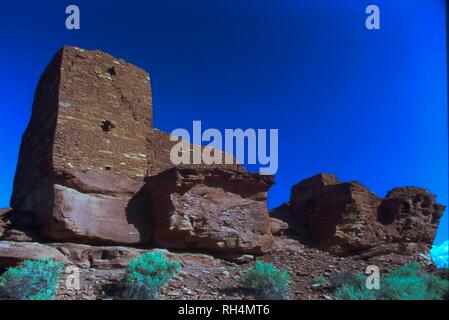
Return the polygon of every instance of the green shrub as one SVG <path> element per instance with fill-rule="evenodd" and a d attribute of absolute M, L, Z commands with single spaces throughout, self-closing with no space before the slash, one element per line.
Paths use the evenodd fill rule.
<path fill-rule="evenodd" d="M 337 288 L 344 285 L 354 285 L 356 284 L 355 280 L 355 275 L 348 272 L 340 272 L 336 273 L 333 273 L 329 278 L 329 283 L 331 288 Z"/>
<path fill-rule="evenodd" d="M 324 287 L 327 283 L 327 279 L 323 276 L 319 276 L 312 279 L 312 287 Z"/>
<path fill-rule="evenodd" d="M 255 291 L 255 294 L 258 299 L 269 300 L 281 300 L 288 299 L 288 286 L 292 276 L 286 271 L 281 269 L 281 270 L 276 269 L 271 263 L 264 263 L 258 260 L 253 268 L 252 268 L 243 275 L 243 285 Z"/>
<path fill-rule="evenodd" d="M 61 263 L 50 260 L 38 261 L 26 260 L 15 268 L 9 268 L 0 278 L 0 295 L 2 299 L 17 300 L 53 300 L 64 265 Z"/>
<path fill-rule="evenodd" d="M 449 287 L 449 281 L 430 274 L 423 270 L 419 263 L 414 262 L 391 271 L 380 280 L 380 290 L 370 290 L 366 288 L 365 281 L 366 277 L 360 274 L 356 276 L 358 282 L 354 284 L 346 284 L 339 287 L 336 291 L 335 295 L 337 299 L 342 300 L 443 300 Z"/>
<path fill-rule="evenodd" d="M 359 273 L 354 275 L 349 276 L 349 274 L 345 274 L 344 281 L 340 282 L 342 283 L 337 289 L 335 295 L 337 300 L 375 300 L 377 299 L 375 290 L 370 290 L 366 289 L 365 281 L 367 276 Z"/>
<path fill-rule="evenodd" d="M 180 269 L 180 263 L 174 260 L 167 259 L 163 253 L 155 252 L 151 252 L 143 255 L 136 259 L 134 259 L 128 264 L 127 273 L 123 281 L 124 289 L 123 298 L 130 300 L 152 300 L 159 299 L 159 289 L 167 284 L 171 278 L 175 276 Z"/>
<path fill-rule="evenodd" d="M 353 286 L 343 285 L 342 287 L 338 288 L 335 295 L 336 295 L 337 300 L 377 300 L 376 294 L 374 291 L 376 290 L 360 290 L 360 289 Z"/>

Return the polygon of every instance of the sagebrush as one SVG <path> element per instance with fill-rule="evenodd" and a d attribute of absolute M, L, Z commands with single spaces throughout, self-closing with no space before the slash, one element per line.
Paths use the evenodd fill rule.
<path fill-rule="evenodd" d="M 50 259 L 41 261 L 26 260 L 18 266 L 13 268 L 9 268 L 0 278 L 0 298 L 12 300 L 53 300 L 58 286 L 64 266 L 64 264 Z"/>
<path fill-rule="evenodd" d="M 123 280 L 124 291 L 123 294 L 123 298 L 129 300 L 152 300 L 159 299 L 159 290 L 168 283 L 170 279 L 174 277 L 181 267 L 179 262 L 166 258 L 165 254 L 158 252 L 153 252 L 142 255 L 138 258 L 134 259 L 128 264 L 126 276 Z"/>
<path fill-rule="evenodd" d="M 380 281 L 380 290 L 370 290 L 366 288 L 365 282 L 366 276 L 359 273 L 355 278 L 357 280 L 351 284 L 345 284 L 339 287 L 336 292 L 336 298 L 340 300 L 443 300 L 449 289 L 449 281 L 426 272 L 419 263 L 413 262 L 387 273 Z"/>
<path fill-rule="evenodd" d="M 247 271 L 242 278 L 242 284 L 247 287 L 253 290 L 258 299 L 269 300 L 283 300 L 288 299 L 288 286 L 291 280 L 291 275 L 285 270 L 276 268 L 270 263 L 266 263 L 259 261 L 257 261 L 254 267 Z"/>

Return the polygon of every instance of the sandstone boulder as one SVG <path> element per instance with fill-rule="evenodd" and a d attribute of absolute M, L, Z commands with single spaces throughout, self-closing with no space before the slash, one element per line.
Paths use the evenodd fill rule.
<path fill-rule="evenodd" d="M 42 237 L 46 239 L 64 241 L 77 241 L 87 243 L 126 243 L 130 244 L 148 241 L 149 236 L 147 232 L 148 222 L 144 221 L 145 215 L 140 214 L 145 210 L 145 197 L 141 197 L 143 184 L 126 177 L 96 169 L 82 171 L 70 170 L 61 175 L 57 172 L 54 177 L 45 180 L 40 187 L 27 197 L 27 201 L 21 205 L 22 209 L 35 212 L 35 225 Z"/>
<path fill-rule="evenodd" d="M 434 195 L 422 188 L 412 187 L 405 187 L 391 190 L 378 208 L 378 220 L 383 225 L 388 242 L 406 242 L 425 243 L 432 244 L 438 227 L 438 223 L 444 211 L 445 207 L 437 203 Z"/>
<path fill-rule="evenodd" d="M 32 234 L 25 232 L 21 230 L 13 229 L 9 229 L 4 232 L 4 234 L 2 240 L 8 241 L 19 242 L 31 242 L 35 239 Z"/>
<path fill-rule="evenodd" d="M 335 175 L 325 174 L 320 174 L 302 182 L 292 188 L 291 205 L 293 211 L 299 218 L 306 228 L 308 236 L 312 243 L 321 249 L 340 255 L 371 248 L 382 239 L 382 229 L 377 220 L 377 208 L 382 200 L 362 185 L 356 182 L 346 183 L 340 183 Z"/>
<path fill-rule="evenodd" d="M 289 225 L 286 222 L 276 218 L 270 217 L 269 221 L 270 223 L 271 231 L 272 235 L 278 236 L 283 234 L 285 230 L 289 229 Z"/>
<path fill-rule="evenodd" d="M 141 255 L 146 252 L 141 249 L 118 246 L 94 246 L 70 243 L 56 243 L 54 244 L 50 244 L 51 247 L 56 249 L 65 256 L 74 264 L 80 267 L 85 268 L 113 269 L 120 268 L 125 268 L 131 260 Z"/>
<path fill-rule="evenodd" d="M 62 254 L 57 250 L 51 247 L 44 245 L 36 243 L 19 243 L 4 241 L 0 241 L 0 266 L 4 268 L 15 266 L 20 263 L 27 259 L 34 260 L 54 259 L 55 260 L 66 264 L 70 264 L 70 261 Z"/>
<path fill-rule="evenodd" d="M 256 174 L 216 168 L 187 168 L 177 167 L 147 178 L 147 182 L 152 220 L 152 229 L 153 243 L 157 246 L 176 249 L 198 249 L 223 253 L 250 253 L 259 254 L 267 251 L 271 248 L 272 238 L 266 205 L 267 192 L 274 181 L 271 176 L 261 176 Z"/>
<path fill-rule="evenodd" d="M 218 261 L 212 256 L 203 254 L 187 253 L 176 253 L 163 249 L 152 249 L 150 250 L 119 246 L 98 246 L 70 243 L 52 243 L 47 245 L 55 249 L 65 256 L 70 263 L 81 268 L 91 268 L 109 270 L 126 268 L 131 260 L 137 258 L 146 253 L 153 252 L 162 252 L 170 259 L 174 259 L 178 261 L 183 265 L 194 264 L 204 266 L 215 266 Z"/>

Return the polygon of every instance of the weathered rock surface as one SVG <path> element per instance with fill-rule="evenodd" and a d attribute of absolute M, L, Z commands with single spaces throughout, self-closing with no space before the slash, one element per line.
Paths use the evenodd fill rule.
<path fill-rule="evenodd" d="M 272 177 L 223 169 L 187 168 L 173 168 L 158 175 L 147 178 L 150 206 L 152 214 L 153 240 L 156 246 L 178 249 L 199 249 L 225 253 L 239 252 L 260 254 L 269 250 L 272 242 L 272 238 L 266 206 L 267 191 L 274 182 Z"/>
<path fill-rule="evenodd" d="M 31 120 L 23 136 L 11 204 L 18 216 L 32 214 L 33 226 L 37 228 L 41 237 L 45 240 L 75 242 L 91 244 L 148 244 L 151 238 L 148 199 L 144 179 L 148 175 L 155 175 L 174 166 L 170 160 L 170 150 L 176 143 L 169 134 L 152 128 L 152 96 L 148 74 L 139 68 L 99 51 L 90 51 L 72 47 L 65 47 L 54 56 L 41 78 L 35 96 Z M 226 166 L 238 171 L 243 169 L 237 165 Z M 18 221 L 18 225 L 23 228 L 22 222 Z"/>
<path fill-rule="evenodd" d="M 97 244 L 121 243 L 126 244 L 145 243 L 149 242 L 149 218 L 146 203 L 146 198 L 142 196 L 144 188 L 143 184 L 126 177 L 98 170 L 94 169 L 84 172 L 74 172 L 65 175 L 64 180 L 61 184 L 48 185 L 49 193 L 42 187 L 36 194 L 36 203 L 40 203 L 50 193 L 54 199 L 46 199 L 46 203 L 52 204 L 52 215 L 39 216 L 39 228 L 44 238 Z M 45 212 L 45 203 L 38 207 L 38 212 Z"/>
<path fill-rule="evenodd" d="M 152 99 L 148 73 L 139 68 L 99 51 L 89 51 L 72 47 L 64 47 L 55 56 L 40 79 L 34 101 L 31 120 L 23 136 L 11 202 L 11 206 L 18 212 L 32 212 L 43 238 L 64 241 L 70 240 L 91 243 L 143 243 L 150 237 L 144 231 L 145 224 L 140 224 L 136 212 L 139 208 L 139 200 L 135 198 L 144 184 L 143 180 L 148 170 L 145 132 L 152 127 Z"/>
<path fill-rule="evenodd" d="M 278 236 L 283 235 L 284 231 L 289 229 L 289 225 L 286 222 L 276 218 L 270 217 L 269 220 L 272 234 Z"/>
<path fill-rule="evenodd" d="M 131 259 L 135 258 L 145 253 L 145 250 L 134 248 L 118 246 L 94 246 L 70 243 L 57 243 L 48 245 L 56 249 L 69 259 L 73 264 L 83 268 L 113 269 L 120 268 L 124 268 L 127 266 Z"/>
<path fill-rule="evenodd" d="M 16 242 L 32 242 L 34 239 L 33 235 L 24 231 L 15 229 L 9 229 L 4 232 L 4 234 L 2 240 Z"/>
<path fill-rule="evenodd" d="M 9 225 L 10 224 L 7 218 L 7 216 L 12 210 L 8 208 L 6 209 L 0 209 L 0 238 L 2 238 L 4 233 L 6 229 Z"/>
<path fill-rule="evenodd" d="M 433 241 L 439 220 L 444 210 L 444 206 L 437 204 L 434 196 L 424 189 L 414 187 L 393 189 L 383 201 L 361 184 L 357 182 L 344 183 L 338 181 L 335 175 L 327 174 L 320 174 L 303 181 L 293 187 L 290 202 L 290 209 L 298 218 L 306 233 L 305 237 L 313 245 L 337 255 L 356 254 L 370 249 L 368 256 L 372 257 L 376 253 L 381 254 L 405 252 L 402 246 L 387 244 L 406 243 L 413 243 L 430 245 Z M 371 249 L 382 245 L 379 250 Z M 417 250 L 423 246 L 415 246 Z"/>
<path fill-rule="evenodd" d="M 381 226 L 377 221 L 377 208 L 382 201 L 362 185 L 356 182 L 348 183 L 340 183 L 334 175 L 326 174 L 321 174 L 301 182 L 292 188 L 291 205 L 292 210 L 299 217 L 306 228 L 309 238 L 314 245 L 335 254 L 344 254 L 369 248 L 379 242 L 382 236 Z"/>
<path fill-rule="evenodd" d="M 378 208 L 378 220 L 384 227 L 384 231 L 388 242 L 406 242 L 425 243 L 432 244 L 438 227 L 438 223 L 446 207 L 437 203 L 435 195 L 422 188 L 412 187 L 405 187 L 391 190 Z"/>
<path fill-rule="evenodd" d="M 44 245 L 36 243 L 20 243 L 5 241 L 0 241 L 0 266 L 4 268 L 14 266 L 18 264 L 27 259 L 34 260 L 43 260 L 49 258 L 62 262 L 69 264 L 70 262 L 64 255 L 57 250 L 51 247 Z"/>

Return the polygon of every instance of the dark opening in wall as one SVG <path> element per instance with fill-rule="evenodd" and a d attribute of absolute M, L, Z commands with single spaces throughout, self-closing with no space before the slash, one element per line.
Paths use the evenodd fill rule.
<path fill-rule="evenodd" d="M 104 132 L 110 132 L 114 127 L 115 129 L 115 125 L 111 122 L 112 121 L 106 120 L 102 123 L 101 127 Z"/>
<path fill-rule="evenodd" d="M 108 69 L 107 72 L 112 76 L 116 76 L 116 72 L 114 67 L 112 67 Z"/>

